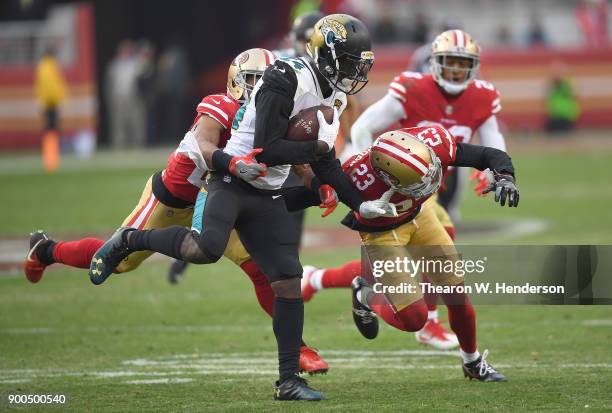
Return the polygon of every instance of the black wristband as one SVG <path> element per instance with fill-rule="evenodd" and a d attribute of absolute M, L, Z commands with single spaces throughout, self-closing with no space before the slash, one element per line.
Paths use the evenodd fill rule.
<path fill-rule="evenodd" d="M 212 155 L 212 162 L 213 170 L 218 171 L 229 173 L 230 172 L 229 168 L 232 158 L 232 156 L 226 153 L 223 150 L 219 149 L 214 151 Z"/>
<path fill-rule="evenodd" d="M 314 176 L 311 181 L 311 186 L 310 184 L 311 190 L 311 191 L 318 195 L 319 191 L 320 188 L 323 184 L 318 177 Z"/>

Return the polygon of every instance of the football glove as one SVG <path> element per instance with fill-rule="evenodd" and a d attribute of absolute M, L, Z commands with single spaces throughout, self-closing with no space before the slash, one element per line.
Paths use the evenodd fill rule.
<path fill-rule="evenodd" d="M 494 180 L 483 192 L 483 194 L 495 191 L 495 202 L 499 202 L 501 206 L 505 206 L 506 200 L 508 198 L 508 207 L 516 207 L 519 202 L 519 192 L 515 184 L 515 178 L 511 175 L 494 172 L 493 176 Z"/>
<path fill-rule="evenodd" d="M 338 197 L 336 192 L 329 184 L 321 185 L 318 191 L 321 202 L 319 206 L 321 209 L 325 209 L 320 217 L 326 217 L 334 211 L 338 204 Z"/>
<path fill-rule="evenodd" d="M 470 176 L 470 181 L 476 180 L 474 191 L 477 196 L 485 196 L 484 192 L 489 185 L 494 182 L 494 177 L 492 172 L 488 169 L 484 170 L 485 171 L 474 170 Z"/>
<path fill-rule="evenodd" d="M 323 114 L 320 110 L 317 113 L 317 117 L 319 124 L 318 136 L 318 140 L 322 141 L 327 144 L 328 148 L 328 153 L 333 148 L 339 131 L 340 124 L 339 119 L 339 115 L 338 111 L 335 106 L 333 109 L 333 119 L 331 124 L 328 124 Z"/>
<path fill-rule="evenodd" d="M 231 159 L 229 166 L 230 173 L 248 182 L 252 181 L 267 174 L 267 166 L 263 163 L 259 163 L 254 159 L 256 155 L 262 152 L 262 148 L 254 149 L 245 156 L 236 156 Z"/>
<path fill-rule="evenodd" d="M 380 199 L 372 201 L 366 201 L 361 204 L 359 209 L 359 213 L 363 218 L 368 219 L 372 219 L 377 218 L 382 216 L 387 217 L 396 217 L 398 216 L 395 205 L 389 202 L 391 198 L 395 191 L 394 189 L 390 189 L 382 195 Z"/>

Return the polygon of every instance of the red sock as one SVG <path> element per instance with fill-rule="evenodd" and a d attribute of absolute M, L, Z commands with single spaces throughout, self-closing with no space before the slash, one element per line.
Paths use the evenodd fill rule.
<path fill-rule="evenodd" d="M 425 292 L 423 295 L 427 306 L 428 311 L 436 311 L 437 309 L 437 304 L 438 294 L 436 293 Z M 422 276 L 422 282 L 426 283 L 430 283 L 430 281 L 427 276 L 423 273 Z"/>
<path fill-rule="evenodd" d="M 85 238 L 78 241 L 62 242 L 57 242 L 53 249 L 53 258 L 55 262 L 61 263 L 70 266 L 80 268 L 89 268 L 91 260 L 98 249 L 104 244 L 103 240 L 92 238 Z"/>
<path fill-rule="evenodd" d="M 397 312 L 394 309 L 385 299 L 383 303 L 379 303 L 371 304 L 371 308 L 388 324 L 398 329 L 405 331 L 412 332 L 421 330 L 427 321 L 427 307 L 423 299 L 421 299 Z M 382 301 L 378 296 L 372 302 Z"/>
<path fill-rule="evenodd" d="M 475 352 L 477 348 L 476 337 L 476 321 L 475 310 L 466 294 L 443 294 L 442 298 L 447 305 L 450 327 L 456 335 L 459 341 L 461 349 L 467 353 L 471 353 Z"/>
<path fill-rule="evenodd" d="M 251 258 L 240 266 L 249 277 L 253 284 L 258 301 L 263 310 L 272 317 L 274 308 L 274 293 L 269 283 L 267 278 Z"/>
<path fill-rule="evenodd" d="M 361 274 L 361 260 L 355 260 L 337 268 L 327 269 L 324 270 L 321 281 L 323 288 L 346 288 L 350 287 L 352 280 L 357 276 Z"/>

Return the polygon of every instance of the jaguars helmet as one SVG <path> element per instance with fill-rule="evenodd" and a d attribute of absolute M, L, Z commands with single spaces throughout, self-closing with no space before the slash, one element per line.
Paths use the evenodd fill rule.
<path fill-rule="evenodd" d="M 374 55 L 371 49 L 371 39 L 367 28 L 359 19 L 345 14 L 333 14 L 324 17 L 315 24 L 313 32 L 307 47 L 307 51 L 319 71 L 330 83 L 336 89 L 348 94 L 355 94 L 365 87 L 368 81 L 368 74 L 374 62 Z"/>
<path fill-rule="evenodd" d="M 430 62 L 432 75 L 434 79 L 440 87 L 450 94 L 460 94 L 473 81 L 477 74 L 480 64 L 480 55 L 481 51 L 480 47 L 472 37 L 467 33 L 461 30 L 449 30 L 438 35 L 432 44 Z M 469 68 L 463 68 L 451 67 L 447 62 L 447 57 L 457 57 L 470 60 Z M 462 80 L 458 81 L 454 81 L 451 79 L 444 78 L 443 73 L 444 69 L 449 73 L 462 73 Z"/>
<path fill-rule="evenodd" d="M 227 89 L 228 94 L 243 104 L 248 101 L 254 86 L 263 75 L 263 73 L 269 64 L 273 63 L 276 58 L 273 53 L 268 50 L 260 48 L 253 48 L 245 51 L 239 54 L 232 62 L 228 70 Z"/>
<path fill-rule="evenodd" d="M 442 179 L 442 168 L 441 161 L 432 149 L 412 134 L 400 130 L 396 130 L 385 133 L 375 140 L 371 148 L 369 160 L 372 168 L 375 172 L 386 184 L 395 189 L 398 193 L 418 199 L 432 195 L 439 189 Z"/>
<path fill-rule="evenodd" d="M 299 15 L 294 21 L 289 36 L 296 54 L 298 56 L 305 56 L 307 53 L 305 45 L 309 42 L 314 30 L 314 26 L 320 19 L 324 17 L 324 13 L 317 11 L 313 11 Z"/>

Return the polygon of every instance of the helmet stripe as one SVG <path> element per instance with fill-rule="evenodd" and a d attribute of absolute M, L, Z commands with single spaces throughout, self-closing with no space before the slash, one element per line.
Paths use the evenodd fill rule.
<path fill-rule="evenodd" d="M 418 173 L 422 176 L 428 173 L 428 169 L 423 166 L 420 162 L 414 159 L 412 154 L 406 152 L 384 142 L 385 141 L 379 141 L 374 147 L 382 152 L 387 154 L 392 157 L 409 166 Z"/>
<path fill-rule="evenodd" d="M 459 47 L 465 47 L 466 45 L 464 34 L 461 30 L 455 30 L 455 34 L 457 42 L 456 45 Z"/>
<path fill-rule="evenodd" d="M 383 142 L 396 148 L 404 153 L 406 152 L 406 149 L 391 140 L 387 138 L 380 140 Z M 411 152 L 410 153 L 411 157 L 423 165 L 423 167 L 427 169 L 430 166 L 427 162 L 417 155 Z"/>

